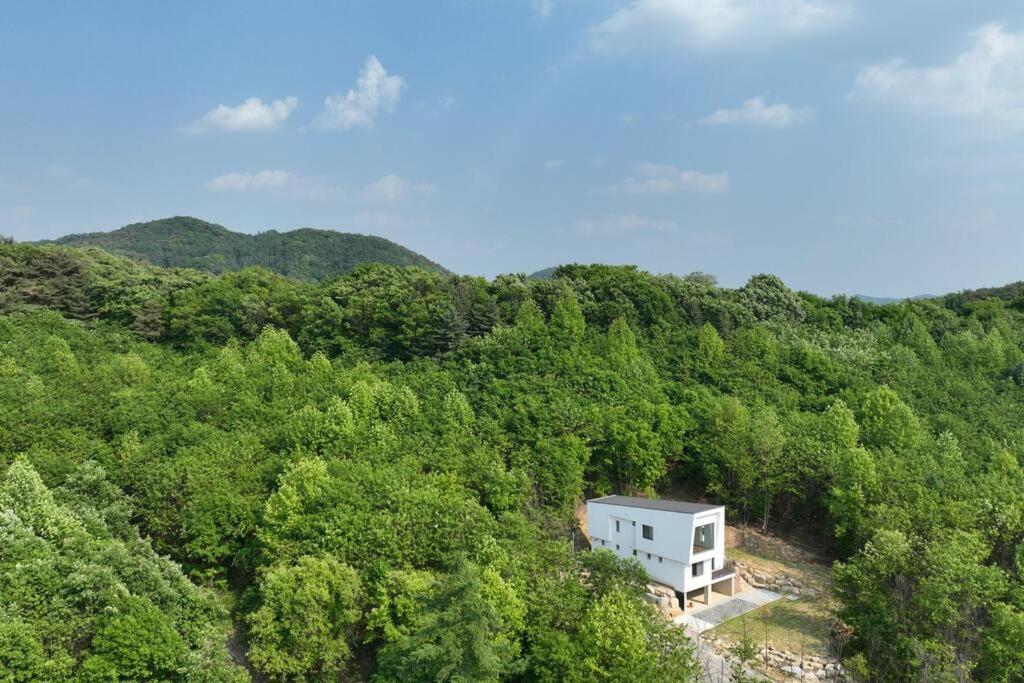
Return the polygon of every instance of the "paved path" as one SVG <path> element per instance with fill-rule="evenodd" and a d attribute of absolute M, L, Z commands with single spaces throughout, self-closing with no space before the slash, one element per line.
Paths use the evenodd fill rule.
<path fill-rule="evenodd" d="M 770 591 L 752 588 L 739 592 L 731 598 L 719 604 L 700 611 L 695 614 L 687 613 L 673 619 L 674 623 L 700 634 L 727 620 L 751 611 L 781 598 L 780 594 Z"/>

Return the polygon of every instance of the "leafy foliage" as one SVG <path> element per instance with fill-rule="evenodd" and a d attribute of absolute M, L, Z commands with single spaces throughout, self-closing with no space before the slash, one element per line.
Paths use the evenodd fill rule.
<path fill-rule="evenodd" d="M 251 664 L 274 680 L 332 678 L 516 680 L 673 680 L 692 675 L 690 645 L 640 601 L 643 571 L 602 552 L 573 553 L 574 508 L 589 493 L 696 493 L 726 504 L 734 520 L 812 534 L 839 559 L 834 571 L 852 658 L 865 677 L 881 680 L 1014 680 L 1024 674 L 1020 651 L 1024 606 L 1024 394 L 1016 370 L 1024 361 L 1024 312 L 1000 300 L 915 300 L 882 307 L 842 296 L 829 301 L 790 290 L 774 276 L 757 276 L 739 290 L 719 288 L 709 276 L 654 276 L 630 267 L 561 265 L 549 280 L 506 275 L 490 280 L 369 264 L 322 284 L 297 282 L 258 268 L 213 275 L 143 266 L 96 251 L 0 244 L 0 464 L 8 468 L 0 504 L 0 665 L 50 680 L 127 678 L 229 680 L 239 672 L 224 655 L 226 627 L 217 599 L 230 604 Z M 130 630 L 143 626 L 149 635 L 130 648 Z"/>

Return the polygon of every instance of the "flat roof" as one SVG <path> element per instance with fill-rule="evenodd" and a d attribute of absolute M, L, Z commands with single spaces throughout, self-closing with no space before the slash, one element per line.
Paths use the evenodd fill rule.
<path fill-rule="evenodd" d="M 722 508 L 722 505 L 714 505 L 685 501 L 680 501 L 664 499 L 654 499 L 617 495 L 612 495 L 588 500 L 587 503 L 595 503 L 681 513 L 694 514 Z"/>

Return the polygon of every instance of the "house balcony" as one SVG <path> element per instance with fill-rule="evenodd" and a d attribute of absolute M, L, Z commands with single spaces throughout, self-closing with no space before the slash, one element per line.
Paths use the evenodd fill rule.
<path fill-rule="evenodd" d="M 731 560 L 727 560 L 724 565 L 720 568 L 713 570 L 711 575 L 712 581 L 716 581 L 728 578 L 736 574 L 735 562 Z"/>

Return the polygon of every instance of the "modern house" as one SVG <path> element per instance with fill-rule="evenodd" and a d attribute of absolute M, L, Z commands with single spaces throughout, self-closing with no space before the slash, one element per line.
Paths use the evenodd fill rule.
<path fill-rule="evenodd" d="M 587 527 L 593 548 L 606 548 L 622 558 L 636 558 L 654 580 L 675 589 L 683 610 L 690 601 L 710 605 L 712 591 L 731 596 L 734 591 L 735 568 L 725 560 L 725 507 L 690 502 L 612 495 L 587 501 Z"/>

